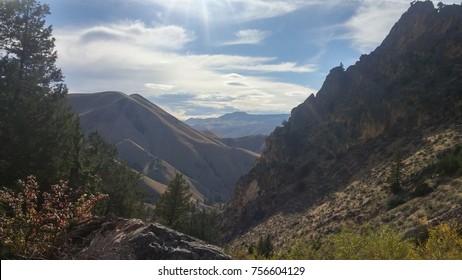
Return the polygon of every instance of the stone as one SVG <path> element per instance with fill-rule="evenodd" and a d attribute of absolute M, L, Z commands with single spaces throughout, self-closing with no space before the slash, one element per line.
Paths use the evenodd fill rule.
<path fill-rule="evenodd" d="M 208 244 L 206 242 L 171 229 L 157 223 L 146 224 L 138 219 L 106 218 L 95 222 L 80 226 L 69 233 L 68 237 L 68 241 L 62 254 L 62 258 L 67 259 L 73 259 L 86 260 L 90 259 L 107 260 L 221 260 L 232 259 L 222 249 L 216 246 Z M 79 245 L 75 240 L 83 240 Z M 81 236 L 82 233 L 87 236 Z"/>

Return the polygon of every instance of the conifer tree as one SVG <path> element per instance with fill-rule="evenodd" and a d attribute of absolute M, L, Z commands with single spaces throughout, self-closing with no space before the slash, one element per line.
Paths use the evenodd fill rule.
<path fill-rule="evenodd" d="M 190 187 L 186 181 L 181 174 L 177 173 L 173 179 L 169 183 L 167 191 L 162 195 L 160 199 L 156 204 L 155 213 L 162 223 L 170 227 L 174 228 L 178 228 L 180 220 L 190 212 L 191 206 L 190 199 L 191 201 L 191 195 L 189 191 Z"/>
<path fill-rule="evenodd" d="M 121 162 L 117 160 L 118 153 L 115 146 L 106 142 L 97 132 L 92 132 L 84 138 L 79 148 L 78 174 L 73 180 L 78 186 L 85 186 L 90 193 L 103 193 L 109 196 L 98 209 L 98 214 L 102 215 L 113 214 L 117 216 L 128 218 L 135 217 L 142 218 L 144 215 L 143 207 L 141 203 L 143 192 L 139 185 L 140 179 L 140 175 Z"/>
<path fill-rule="evenodd" d="M 35 175 L 42 186 L 49 186 L 69 177 L 77 159 L 77 148 L 81 135 L 77 118 L 65 103 L 64 97 L 67 91 L 61 70 L 56 67 L 57 52 L 53 49 L 55 40 L 52 36 L 52 26 L 45 26 L 45 18 L 49 13 L 49 7 L 34 0 L 22 0 L 12 1 L 0 0 L 0 144 L 0 185 L 11 186 L 16 180 L 24 178 L 29 175 Z"/>

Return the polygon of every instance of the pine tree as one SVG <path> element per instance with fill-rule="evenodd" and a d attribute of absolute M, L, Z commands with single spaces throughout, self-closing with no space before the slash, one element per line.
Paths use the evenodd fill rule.
<path fill-rule="evenodd" d="M 403 165 L 401 157 L 401 152 L 398 150 L 395 154 L 393 164 L 392 162 L 392 167 L 390 179 L 389 178 L 390 184 L 390 188 L 393 194 L 399 194 L 402 190 L 402 171 Z"/>
<path fill-rule="evenodd" d="M 49 13 L 49 7 L 34 0 L 24 0 L 12 1 L 0 0 L 0 9 L 0 143 L 0 185 L 6 185 L 11 186 L 16 180 L 24 178 L 29 175 L 35 175 L 42 186 L 49 186 L 69 177 L 77 159 L 77 149 L 81 135 L 77 118 L 66 104 L 64 98 L 68 88 L 64 85 L 62 71 L 55 66 L 57 54 L 54 48 L 54 39 L 52 35 L 52 26 L 45 26 L 45 18 Z"/>
<path fill-rule="evenodd" d="M 274 249 L 274 247 L 272 243 L 272 239 L 270 235 L 267 234 L 263 239 L 263 236 L 260 236 L 256 249 L 257 256 L 260 257 L 269 258 L 272 256 Z"/>
<path fill-rule="evenodd" d="M 115 146 L 106 142 L 97 132 L 93 132 L 84 138 L 80 146 L 78 169 L 79 174 L 73 179 L 76 184 L 81 186 L 85 186 L 90 193 L 103 193 L 108 195 L 108 198 L 102 203 L 102 207 L 98 208 L 98 214 L 102 215 L 113 214 L 120 217 L 130 218 L 135 217 L 142 218 L 144 213 L 141 201 L 144 194 L 139 186 L 140 180 L 140 174 L 134 171 L 124 164 L 117 160 L 118 153 Z"/>
<path fill-rule="evenodd" d="M 161 195 L 160 200 L 156 204 L 155 213 L 160 220 L 162 222 L 166 225 L 173 228 L 178 228 L 180 220 L 190 212 L 191 206 L 190 199 L 191 201 L 191 195 L 189 191 L 190 187 L 186 181 L 181 174 L 177 173 L 173 179 L 169 183 L 167 191 Z"/>
<path fill-rule="evenodd" d="M 65 94 L 67 90 L 63 82 L 63 76 L 61 70 L 55 66 L 57 57 L 51 26 L 45 26 L 45 17 L 50 14 L 49 5 L 41 4 L 34 0 L 26 0 L 8 1 L 2 0 L 0 3 L 0 48 L 9 67 L 14 77 L 5 80 L 9 89 L 13 90 L 16 98 L 20 98 L 22 95 L 42 93 L 43 95 L 56 94 Z"/>

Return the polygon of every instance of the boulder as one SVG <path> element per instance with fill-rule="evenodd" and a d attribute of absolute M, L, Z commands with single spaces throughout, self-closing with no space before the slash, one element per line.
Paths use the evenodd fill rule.
<path fill-rule="evenodd" d="M 181 233 L 156 223 L 146 224 L 138 219 L 106 218 L 78 227 L 69 233 L 66 248 L 62 254 L 62 258 L 69 259 L 77 259 L 134 260 L 218 260 L 231 259 L 221 248 L 207 243 L 203 241 Z"/>

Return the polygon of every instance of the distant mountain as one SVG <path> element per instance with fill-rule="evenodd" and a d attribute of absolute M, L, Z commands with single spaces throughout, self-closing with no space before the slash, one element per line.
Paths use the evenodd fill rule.
<path fill-rule="evenodd" d="M 165 191 L 165 186 L 177 171 L 182 173 L 193 187 L 195 195 L 198 199 L 217 200 L 226 200 L 231 193 L 238 178 L 252 167 L 258 154 L 243 149 L 230 147 L 193 129 L 139 95 L 135 94 L 129 96 L 119 92 L 102 92 L 90 94 L 68 94 L 68 102 L 79 115 L 82 128 L 87 132 L 98 131 L 107 141 L 116 145 L 121 159 L 126 162 L 134 169 L 146 175 L 144 182 L 157 192 Z"/>
<path fill-rule="evenodd" d="M 277 126 L 281 126 L 283 121 L 287 121 L 290 116 L 289 114 L 264 114 L 260 115 L 254 114 L 250 114 L 243 112 L 235 112 L 233 113 L 226 114 L 217 118 L 204 118 L 206 119 L 193 118 L 186 120 L 185 123 L 198 130 L 203 131 L 211 131 L 219 136 L 223 138 L 237 138 L 252 135 L 269 135 Z"/>
<path fill-rule="evenodd" d="M 292 110 L 289 121 L 274 131 L 266 140 L 266 148 L 254 168 L 240 179 L 231 199 L 224 210 L 222 223 L 224 235 L 230 247 L 255 245 L 262 236 L 271 236 L 275 246 L 286 251 L 295 239 L 302 242 L 357 225 L 366 224 L 376 227 L 388 225 L 404 233 L 420 228 L 454 220 L 462 223 L 462 5 L 439 5 L 436 10 L 431 1 L 415 2 L 393 27 L 381 45 L 368 55 L 362 55 L 357 63 L 345 70 L 342 66 L 333 68 L 327 76 L 319 92 Z"/>

